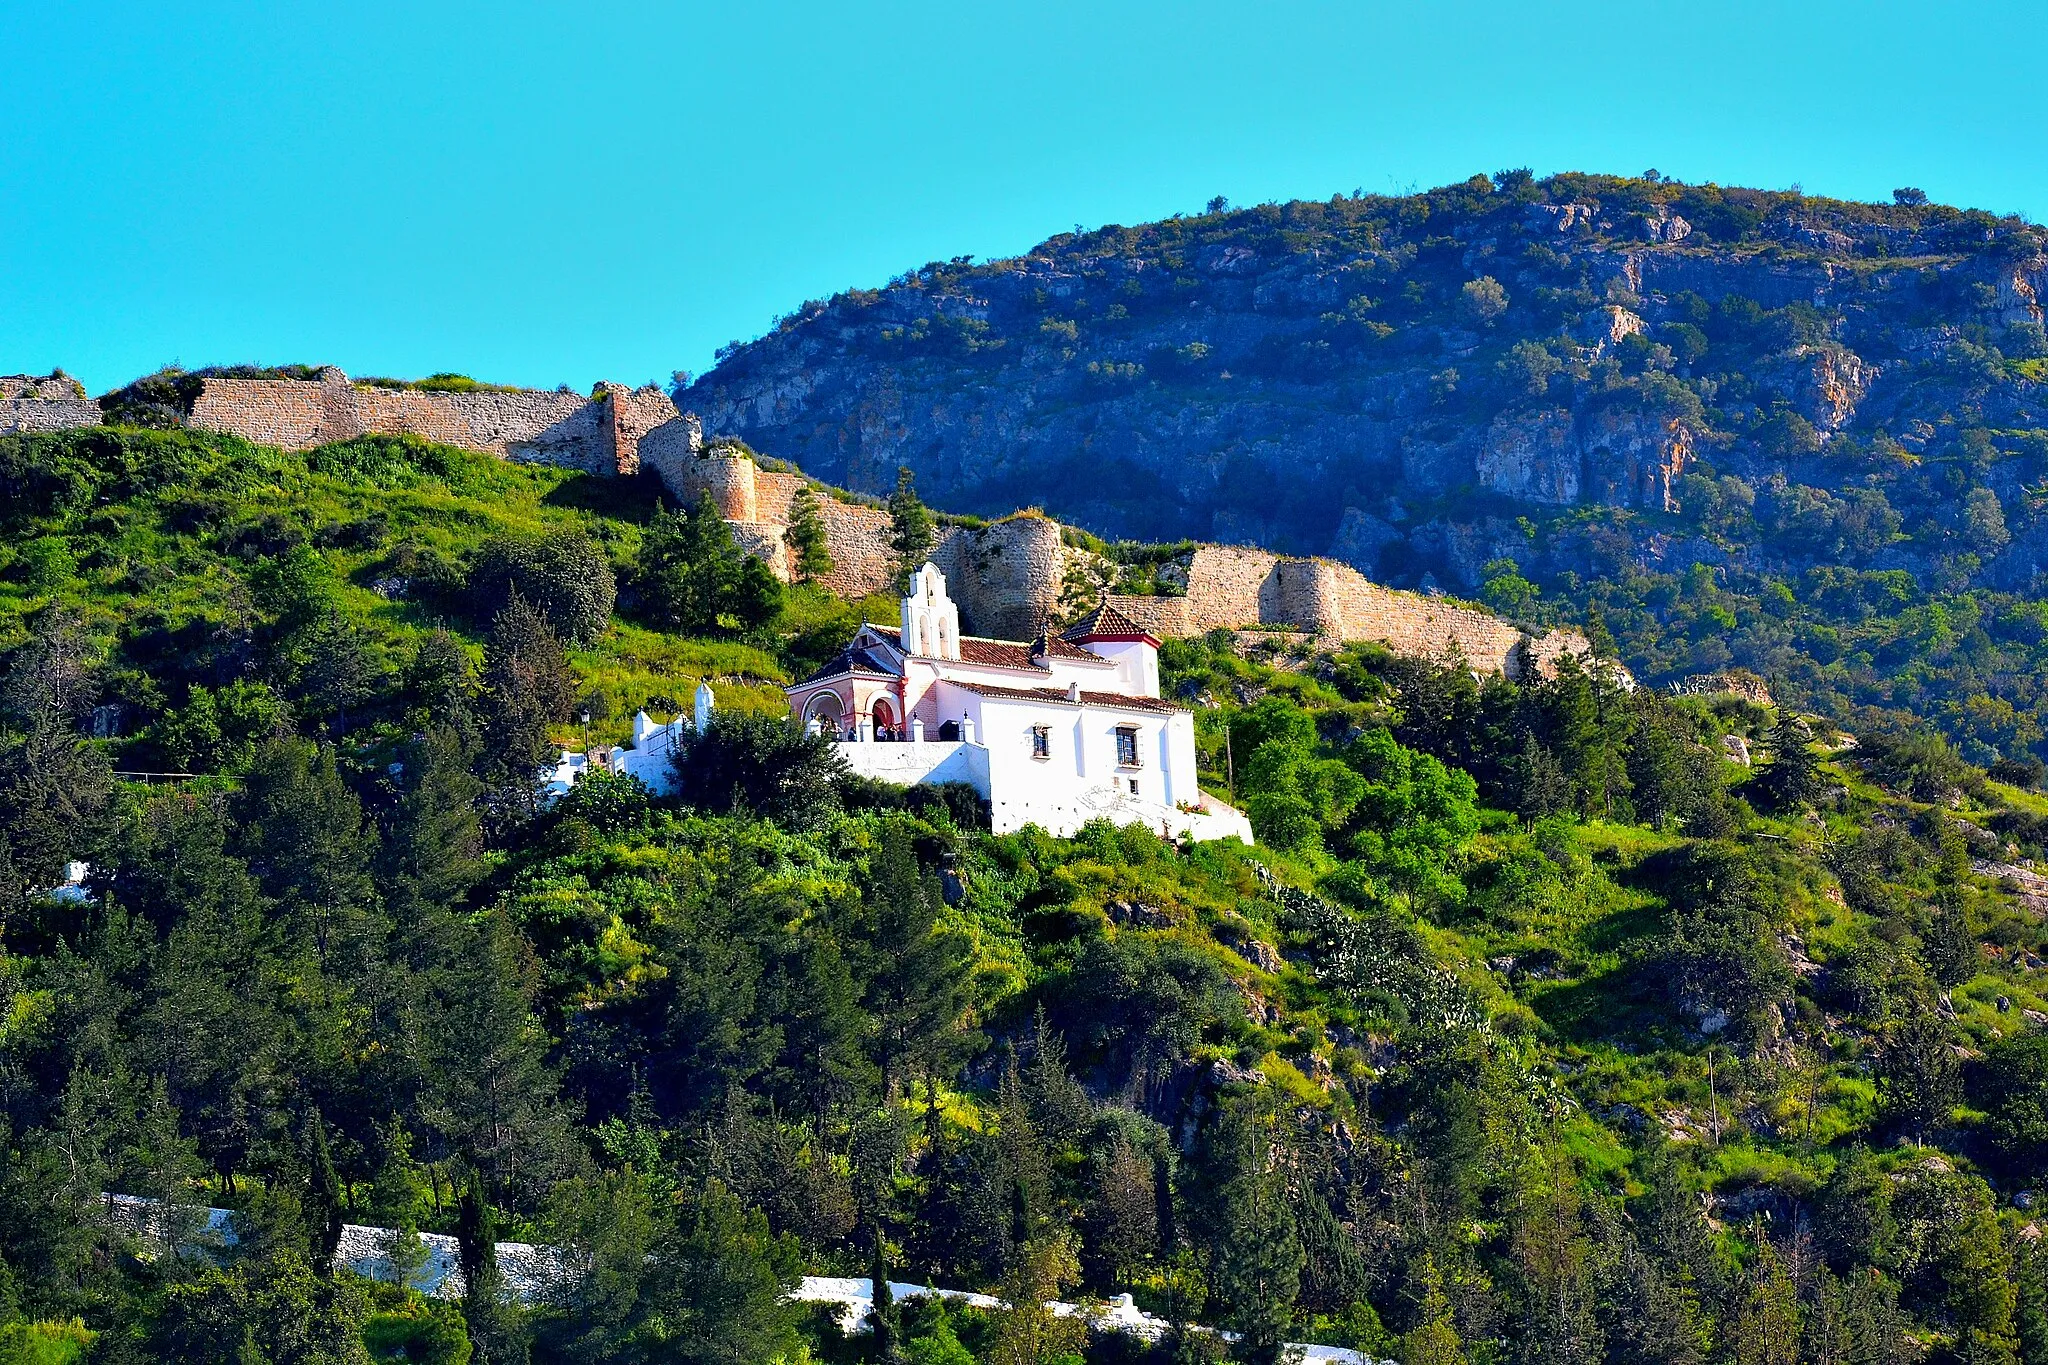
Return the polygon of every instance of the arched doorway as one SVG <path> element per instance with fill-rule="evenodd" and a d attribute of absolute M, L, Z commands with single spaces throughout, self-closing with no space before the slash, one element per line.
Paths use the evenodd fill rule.
<path fill-rule="evenodd" d="M 815 721 L 820 732 L 836 739 L 844 734 L 844 709 L 840 700 L 835 693 L 827 691 L 815 695 L 807 706 L 805 716 L 806 728 Z"/>
<path fill-rule="evenodd" d="M 872 732 L 875 740 L 894 740 L 902 737 L 898 732 L 896 716 L 891 702 L 886 698 L 877 697 L 873 703 L 871 714 Z"/>

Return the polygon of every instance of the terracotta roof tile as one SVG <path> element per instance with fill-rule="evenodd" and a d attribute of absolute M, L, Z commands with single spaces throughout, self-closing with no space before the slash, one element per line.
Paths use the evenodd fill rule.
<path fill-rule="evenodd" d="M 962 636 L 960 640 L 960 656 L 962 661 L 986 665 L 1007 667 L 1042 672 L 1046 671 L 1033 660 L 1031 646 L 1024 644 Z"/>
<path fill-rule="evenodd" d="M 1029 646 L 1034 657 L 1049 657 L 1103 664 L 1109 664 L 1113 662 L 1069 642 L 1061 636 L 1047 632 L 1042 634 Z"/>
<path fill-rule="evenodd" d="M 1105 601 L 1065 632 L 1063 638 L 1070 641 L 1102 637 L 1142 637 L 1153 640 L 1153 634 Z"/>
<path fill-rule="evenodd" d="M 997 699 L 1029 701 L 1048 704 L 1074 705 L 1066 691 L 1056 688 L 1022 688 L 949 680 L 947 685 L 959 687 L 983 696 Z M 1080 694 L 1080 705 L 1141 710 L 1156 713 L 1180 712 L 1187 709 L 1158 698 L 1083 690 Z"/>

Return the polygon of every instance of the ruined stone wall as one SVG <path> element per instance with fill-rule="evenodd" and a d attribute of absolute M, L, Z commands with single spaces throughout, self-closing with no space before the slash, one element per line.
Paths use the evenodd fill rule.
<path fill-rule="evenodd" d="M 758 513 L 762 519 L 787 525 L 790 521 L 791 505 L 797 492 L 807 481 L 799 475 L 777 472 L 757 471 L 755 478 L 755 494 Z M 819 495 L 820 502 L 827 495 Z"/>
<path fill-rule="evenodd" d="M 12 375 L 0 377 L 0 434 L 59 431 L 101 425 L 102 412 L 98 403 L 90 399 L 78 382 L 60 373 L 47 376 Z"/>
<path fill-rule="evenodd" d="M 1110 593 L 1105 595 L 1105 602 L 1160 639 L 1183 638 L 1204 633 L 1204 629 L 1195 627 L 1189 599 L 1185 597 L 1135 595 Z"/>
<path fill-rule="evenodd" d="M 365 434 L 352 395 L 353 391 L 339 371 L 331 371 L 319 382 L 258 379 L 206 379 L 187 419 L 191 427 L 227 432 L 256 443 L 296 451 Z"/>
<path fill-rule="evenodd" d="M 1562 630 L 1532 641 L 1521 629 L 1483 611 L 1374 584 L 1348 565 L 1325 559 L 1292 559 L 1245 547 L 1202 545 L 1187 560 L 1185 597 L 1106 595 L 1111 604 L 1160 638 L 1182 638 L 1216 629 L 1284 625 L 1343 641 L 1380 641 L 1398 653 L 1434 657 L 1461 654 L 1474 668 L 1516 676 L 1526 661 L 1549 673 L 1559 655 L 1586 649 L 1579 633 Z M 1023 641 L 1069 612 L 1064 598 L 1074 567 L 1087 553 L 1065 546 L 1060 524 L 1033 512 L 977 527 L 945 529 L 932 553 L 970 634 Z M 746 457 L 703 453 L 692 418 L 657 428 L 639 444 L 643 459 L 660 473 L 680 501 L 709 492 L 743 550 L 766 561 L 785 582 L 795 570 L 786 536 L 791 501 L 805 481 L 798 475 L 762 471 Z M 820 495 L 817 505 L 835 567 L 817 582 L 833 594 L 853 601 L 889 590 L 897 568 L 887 511 Z"/>
<path fill-rule="evenodd" d="M 641 465 L 640 445 L 650 433 L 668 424 L 683 420 L 669 395 L 653 385 L 631 390 L 624 385 L 602 384 L 599 391 L 609 395 L 615 472 L 622 475 L 637 474 Z"/>
<path fill-rule="evenodd" d="M 793 567 L 789 548 L 786 541 L 786 527 L 780 524 L 752 522 L 727 521 L 737 546 L 746 554 L 764 561 L 781 581 L 788 582 L 792 576 Z"/>
<path fill-rule="evenodd" d="M 934 553 L 934 561 L 947 576 L 948 590 L 961 609 L 966 633 L 1015 641 L 1032 639 L 1048 619 L 1057 616 L 1068 557 L 1059 523 L 1038 514 L 1020 514 L 980 527 L 962 530 L 947 539 Z"/>
<path fill-rule="evenodd" d="M 890 546 L 892 527 L 888 514 L 881 509 L 845 503 L 822 494 L 818 499 L 819 512 L 834 567 L 815 581 L 826 590 L 847 600 L 857 600 L 887 590 L 895 579 L 896 557 Z"/>
<path fill-rule="evenodd" d="M 641 435 L 637 443 L 636 456 L 639 467 L 655 472 L 678 499 L 695 496 L 689 483 L 690 471 L 704 450 L 701 423 L 694 414 L 680 414 L 663 421 Z"/>
<path fill-rule="evenodd" d="M 1526 659 L 1544 673 L 1552 672 L 1560 654 L 1585 652 L 1586 641 L 1577 631 L 1558 631 L 1530 640 L 1519 627 L 1483 611 L 1375 584 L 1350 567 L 1330 560 L 1284 559 L 1265 552 L 1234 547 L 1203 546 L 1189 560 L 1186 597 L 1109 596 L 1110 604 L 1161 638 L 1186 637 L 1216 629 L 1284 625 L 1349 642 L 1376 641 L 1403 655 L 1442 658 L 1458 652 L 1476 669 L 1518 676 Z"/>
<path fill-rule="evenodd" d="M 672 402 L 658 390 L 602 384 L 596 397 L 528 390 L 459 393 L 385 388 L 351 383 L 345 374 L 331 367 L 317 380 L 206 378 L 187 421 L 193 427 L 230 432 L 257 443 L 297 450 L 369 434 L 405 434 L 523 462 L 552 464 L 600 474 L 631 474 L 639 469 L 639 445 L 649 432 L 678 418 Z"/>
<path fill-rule="evenodd" d="M 1190 628 L 1195 634 L 1218 628 L 1231 628 L 1281 619 L 1275 571 L 1280 561 L 1275 554 L 1246 547 L 1203 545 L 1192 554 L 1187 571 L 1187 611 Z"/>

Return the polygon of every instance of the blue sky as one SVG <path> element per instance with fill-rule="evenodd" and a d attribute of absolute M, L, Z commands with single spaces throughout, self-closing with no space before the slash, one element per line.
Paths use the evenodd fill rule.
<path fill-rule="evenodd" d="M 64 366 L 98 392 L 162 364 L 333 362 L 354 373 L 416 376 L 440 369 L 531 385 L 639 382 L 706 367 L 721 342 L 754 336 L 798 303 L 941 257 L 1010 255 L 1055 232 L 1196 210 L 1215 193 L 1240 202 L 1427 187 L 1504 167 L 1642 172 L 1872 199 L 1911 183 L 1941 201 L 2035 216 L 2048 212 L 2048 159 L 2039 154 L 2032 61 L 2048 32 L 2048 9 L 2036 4 L 1491 3 L 1052 3 L 420 4 L 0 3 L 9 51 L 0 107 L 0 373 Z"/>

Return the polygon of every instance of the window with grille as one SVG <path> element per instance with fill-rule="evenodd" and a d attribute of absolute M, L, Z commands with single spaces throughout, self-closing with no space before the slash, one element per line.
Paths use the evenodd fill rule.
<path fill-rule="evenodd" d="M 1117 757 L 1118 765 L 1126 767 L 1135 767 L 1140 766 L 1138 743 L 1138 730 L 1134 727 L 1118 727 L 1116 731 Z"/>
<path fill-rule="evenodd" d="M 1050 727 L 1045 725 L 1031 727 L 1031 755 L 1037 759 L 1048 759 L 1050 755 Z"/>

